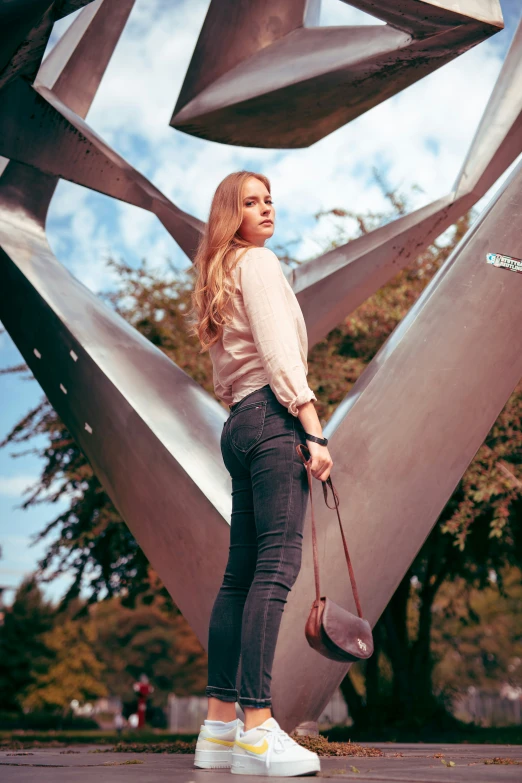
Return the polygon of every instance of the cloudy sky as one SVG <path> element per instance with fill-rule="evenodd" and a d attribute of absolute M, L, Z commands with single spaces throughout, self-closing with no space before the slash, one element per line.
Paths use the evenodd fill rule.
<path fill-rule="evenodd" d="M 137 0 L 87 118 L 95 131 L 181 208 L 206 221 L 213 192 L 222 178 L 232 171 L 245 168 L 260 171 L 270 178 L 277 216 L 275 233 L 269 245 L 277 252 L 277 245 L 290 247 L 295 258 L 304 259 L 317 254 L 331 229 L 325 221 L 315 222 L 313 213 L 337 207 L 361 211 L 383 207 L 382 195 L 372 178 L 372 167 L 377 167 L 393 186 L 409 191 L 414 184 L 422 189 L 411 196 L 414 208 L 425 205 L 450 191 L 490 95 L 522 11 L 520 0 L 500 0 L 506 25 L 503 31 L 306 150 L 260 150 L 222 145 L 191 137 L 171 128 L 168 124 L 210 0 Z M 158 266 L 168 257 L 181 269 L 189 265 L 187 259 L 154 215 L 66 182 L 60 182 L 52 202 L 47 227 L 50 244 L 59 260 L 95 293 L 117 284 L 105 266 L 108 256 L 118 256 L 135 266 L 144 256 Z M 26 574 L 32 571 L 46 546 L 30 546 L 32 536 L 66 506 L 44 505 L 25 511 L 18 507 L 42 470 L 42 463 L 36 455 L 12 456 L 23 449 L 0 449 L 0 586 L 15 587 Z M 0 375 L 0 440 L 44 395 L 36 381 Z M 322 0 L 321 26 L 375 24 L 381 23 L 338 0 Z M 8 334 L 0 335 L 0 368 L 24 362 Z M 68 587 L 66 576 L 45 588 L 49 596 L 56 599 Z M 48 47 L 49 51 L 76 15 L 72 15 L 57 23 Z M 484 207 L 495 188 L 477 206 Z"/>

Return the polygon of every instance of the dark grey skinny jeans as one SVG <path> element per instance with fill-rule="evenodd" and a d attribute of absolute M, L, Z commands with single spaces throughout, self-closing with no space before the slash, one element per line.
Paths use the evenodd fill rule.
<path fill-rule="evenodd" d="M 211 612 L 208 640 L 208 683 L 205 694 L 225 701 L 238 702 L 243 707 L 271 707 L 271 672 L 279 629 L 288 594 L 297 578 L 301 566 L 303 530 L 308 498 L 307 471 L 295 448 L 300 443 L 306 444 L 304 426 L 277 399 L 270 386 L 266 385 L 247 395 L 230 407 L 230 414 L 223 427 L 221 449 L 224 463 L 232 478 L 232 508 L 229 555 L 224 577 Z M 240 659 L 241 669 L 239 684 L 237 678 Z"/>

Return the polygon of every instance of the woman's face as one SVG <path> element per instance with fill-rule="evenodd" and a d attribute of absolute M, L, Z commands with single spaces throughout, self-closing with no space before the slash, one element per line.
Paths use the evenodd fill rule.
<path fill-rule="evenodd" d="M 242 238 L 254 244 L 262 247 L 265 241 L 271 237 L 274 231 L 275 211 L 270 193 L 262 182 L 256 178 L 250 176 L 243 185 L 242 204 L 243 218 L 238 231 Z"/>

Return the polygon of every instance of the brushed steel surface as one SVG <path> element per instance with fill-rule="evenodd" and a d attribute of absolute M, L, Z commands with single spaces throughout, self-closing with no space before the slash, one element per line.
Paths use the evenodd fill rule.
<path fill-rule="evenodd" d="M 187 255 L 194 255 L 202 224 L 199 220 L 181 210 L 98 136 L 79 115 L 74 112 L 52 91 L 42 85 L 36 88 L 18 78 L 3 89 L 2 94 L 3 101 L 0 107 L 0 153 L 6 157 L 37 168 L 45 173 L 60 177 L 153 212 L 176 240 Z M 32 120 L 26 121 L 28 113 Z"/>
<path fill-rule="evenodd" d="M 385 20 L 387 25 L 317 27 L 317 3 L 309 7 L 304 0 L 242 0 L 212 0 L 190 62 L 170 123 L 175 129 L 212 141 L 249 147 L 278 148 L 300 148 L 309 146 L 389 97 L 425 76 L 504 27 L 498 0 L 461 0 L 457 2 L 428 0 L 377 0 L 345 1 Z"/>
<path fill-rule="evenodd" d="M 0 318 L 53 405 L 88 458 L 102 484 L 205 648 L 209 616 L 227 561 L 231 505 L 230 478 L 222 462 L 219 441 L 227 411 L 184 372 L 70 274 L 53 256 L 44 233 L 47 209 L 59 176 L 154 211 L 191 259 L 203 224 L 178 208 L 98 137 L 84 120 L 132 6 L 132 0 L 95 0 L 81 12 L 40 68 L 33 86 L 16 76 L 4 87 L 0 104 L 0 153 L 14 160 L 0 162 Z M 521 257 L 522 169 L 519 165 L 480 220 L 474 225 L 344 399 L 325 428 L 335 462 L 333 480 L 339 492 L 365 613 L 375 623 L 521 375 L 521 276 L 486 264 L 486 251 Z M 291 271 L 288 276 L 303 309 L 311 347 L 477 201 L 521 152 L 519 79 L 522 41 L 518 31 L 454 190 L 445 197 Z M 301 573 L 285 608 L 273 669 L 274 712 L 284 729 L 316 720 L 349 667 L 322 657 L 306 645 L 303 628 L 314 594 L 310 528 L 307 520 Z M 319 501 L 320 483 L 314 482 L 324 593 L 353 610 L 335 513 Z M 273 46 L 285 46 L 297 20 L 316 24 L 319 5 L 315 2 L 274 3 L 274 23 L 251 33 L 261 56 Z M 481 25 L 500 26 L 497 0 L 451 2 L 460 14 L 475 13 Z M 379 14 L 401 12 L 416 36 L 426 21 L 416 21 L 412 0 L 389 3 L 380 0 Z M 430 4 L 429 23 L 452 31 L 455 18 L 445 12 L 450 0 Z M 237 57 L 240 65 L 245 51 L 231 49 L 216 59 L 216 72 Z M 385 32 L 393 58 L 392 42 L 412 33 L 390 28 Z M 333 70 L 351 52 L 326 52 Z M 228 26 L 243 25 L 241 12 L 251 8 L 242 2 Z M 356 48 L 371 42 L 364 27 L 359 38 L 348 38 Z M 447 39 L 447 57 L 456 55 L 462 42 Z M 252 71 L 263 84 L 264 70 Z"/>
<path fill-rule="evenodd" d="M 39 69 L 35 82 L 41 87 L 53 88 L 54 94 L 74 109 L 83 119 L 87 114 L 135 0 L 119 0 L 117 5 L 112 5 L 108 15 L 109 4 L 103 5 L 103 0 L 94 0 L 77 18 L 65 34 L 56 44 Z M 49 205 L 59 178 L 45 173 L 39 168 L 5 159 L 6 163 L 0 183 L 3 199 L 24 208 L 30 216 L 44 225 Z M 89 59 L 89 53 L 92 49 L 92 35 L 95 31 L 97 35 L 96 56 Z M 89 39 L 91 46 L 84 45 L 84 36 Z M 78 57 L 80 49 L 85 57 Z"/>
<path fill-rule="evenodd" d="M 91 2 L 91 0 L 55 0 L 54 4 L 52 0 L 0 0 L 0 90 L 13 78 L 23 76 L 30 81 L 34 79 L 47 45 L 54 21 Z"/>
<path fill-rule="evenodd" d="M 456 198 L 469 193 L 481 198 L 500 176 L 518 156 L 522 150 L 522 20 L 516 30 L 491 97 L 485 110 L 461 170 L 457 178 L 454 188 Z"/>
<path fill-rule="evenodd" d="M 50 401 L 86 455 L 109 496 L 158 572 L 199 639 L 204 642 L 213 598 L 218 589 L 226 563 L 231 505 L 230 480 L 220 455 L 219 440 L 227 413 L 206 391 L 76 279 L 53 257 L 40 223 L 4 200 L 0 207 L 0 315 L 3 322 Z"/>
<path fill-rule="evenodd" d="M 499 27 L 503 27 L 503 19 L 500 5 L 496 0 L 394 0 L 341 0 L 344 2 L 376 17 L 394 26 L 408 31 L 415 35 L 434 33 L 441 31 L 454 23 L 464 23 L 470 19 L 475 20 Z"/>
<path fill-rule="evenodd" d="M 0 91 L 13 79 L 23 76 L 32 81 L 38 69 L 50 36 L 54 20 L 54 5 L 48 0 L 27 0 L 23 2 L 1 2 L 0 7 Z"/>
<path fill-rule="evenodd" d="M 482 216 L 477 220 L 351 389 L 323 429 L 335 463 L 332 477 L 340 497 L 340 509 L 365 615 L 374 625 L 506 402 L 522 375 L 522 275 L 486 263 L 487 252 L 498 252 L 522 259 L 522 161 Z M 304 540 L 303 566 L 289 598 L 283 617 L 273 670 L 274 708 L 283 727 L 318 717 L 350 666 L 329 662 L 303 643 L 303 629 L 314 595 L 310 525 Z M 321 531 L 320 560 L 323 593 L 355 613 L 336 514 L 327 508 L 316 489 L 317 528 Z"/>

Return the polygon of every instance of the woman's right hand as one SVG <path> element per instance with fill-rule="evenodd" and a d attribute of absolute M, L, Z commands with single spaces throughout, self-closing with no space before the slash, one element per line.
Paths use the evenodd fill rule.
<path fill-rule="evenodd" d="M 307 440 L 306 443 L 310 454 L 312 475 L 319 480 L 324 481 L 329 477 L 331 469 L 333 465 L 333 461 L 331 457 L 327 446 L 322 445 L 312 441 Z"/>

